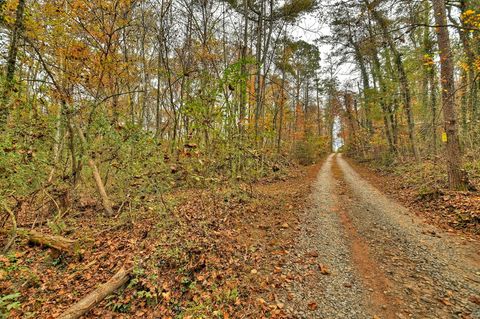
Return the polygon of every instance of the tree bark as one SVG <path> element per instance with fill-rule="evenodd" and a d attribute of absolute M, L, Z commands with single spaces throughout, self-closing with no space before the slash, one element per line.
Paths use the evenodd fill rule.
<path fill-rule="evenodd" d="M 18 43 L 22 35 L 24 27 L 24 20 L 25 0 L 19 0 L 18 5 L 16 11 L 16 20 L 12 32 L 10 45 L 7 60 L 7 70 L 5 80 L 5 85 L 2 93 L 2 97 L 0 97 L 0 129 L 3 129 L 7 123 L 8 118 L 9 114 L 9 97 L 13 89 L 14 83 L 14 77 L 16 66 L 18 50 Z"/>
<path fill-rule="evenodd" d="M 89 157 L 87 162 L 92 171 L 93 176 L 96 184 L 97 189 L 102 201 L 102 204 L 108 216 L 114 216 L 114 211 L 113 211 L 111 202 L 106 192 L 105 187 L 97 166 L 95 162 L 90 155 L 86 155 Z M 86 147 L 87 146 L 87 142 L 84 134 L 80 127 L 77 124 L 76 128 L 82 144 Z"/>
<path fill-rule="evenodd" d="M 248 80 L 247 65 L 247 60 L 246 62 L 248 47 L 248 26 L 249 28 L 248 19 L 248 5 L 247 0 L 243 0 L 243 8 L 244 12 L 243 17 L 244 21 L 243 30 L 243 38 L 241 46 L 241 81 L 240 90 L 239 113 L 239 119 L 238 123 L 240 138 L 243 139 L 244 131 L 244 125 L 246 112 L 247 102 L 247 84 Z"/>
<path fill-rule="evenodd" d="M 379 88 L 380 86 L 380 101 L 379 101 L 382 111 L 382 115 L 385 129 L 385 133 L 386 137 L 389 147 L 390 153 L 394 154 L 397 153 L 397 148 L 393 136 L 393 123 L 391 123 L 391 116 L 389 106 L 388 108 L 386 100 L 387 98 L 387 90 L 384 78 L 382 72 L 377 50 L 374 47 L 373 58 L 373 65 L 372 72 L 373 76 L 378 78 Z"/>
<path fill-rule="evenodd" d="M 444 120 L 444 126 L 447 137 L 446 150 L 447 167 L 449 183 L 449 187 L 456 190 L 465 189 L 466 187 L 461 168 L 462 156 L 460 148 L 457 125 L 457 119 L 455 109 L 454 65 L 452 52 L 451 52 L 449 35 L 447 27 L 446 9 L 444 0 L 432 0 L 436 24 L 439 26 L 436 29 L 439 49 L 440 53 L 441 77 L 442 97 L 442 104 Z"/>
<path fill-rule="evenodd" d="M 466 93 L 465 94 L 466 111 L 470 111 L 472 123 L 476 122 L 478 114 L 477 105 L 476 74 L 474 65 L 477 57 L 477 55 L 473 49 L 471 43 L 472 39 L 468 30 L 464 28 L 467 27 L 463 18 L 461 18 L 460 21 L 461 25 L 457 28 L 458 30 L 463 49 L 466 56 L 468 65 L 467 78 L 468 87 L 465 88 Z M 460 14 L 463 15 L 467 11 L 468 7 L 468 0 L 460 0 L 459 3 Z"/>
<path fill-rule="evenodd" d="M 286 74 L 285 70 L 287 61 L 286 60 L 286 35 L 284 35 L 284 39 L 282 59 L 282 72 L 281 85 L 280 89 L 281 91 L 279 117 L 279 123 L 277 139 L 276 144 L 277 149 L 277 153 L 280 153 L 281 149 L 281 145 L 283 125 L 283 121 L 286 97 L 285 96 L 285 92 Z"/>
<path fill-rule="evenodd" d="M 350 43 L 354 49 L 355 59 L 359 67 L 361 75 L 363 86 L 363 92 L 365 112 L 365 123 L 369 133 L 373 134 L 373 129 L 371 111 L 370 98 L 369 93 L 370 95 L 370 83 L 366 65 L 365 60 L 360 47 L 357 41 L 353 37 L 351 29 L 349 24 L 349 34 L 348 39 Z"/>
<path fill-rule="evenodd" d="M 321 109 L 320 96 L 319 80 L 317 78 L 315 81 L 316 98 L 317 114 L 317 133 L 318 137 L 321 137 L 322 135 L 322 113 Z"/>
<path fill-rule="evenodd" d="M 111 294 L 116 290 L 122 286 L 127 283 L 130 278 L 131 269 L 125 269 L 123 266 L 112 278 L 91 292 L 77 303 L 73 305 L 60 315 L 57 319 L 75 319 L 79 318 L 90 310 L 104 299 Z"/>
<path fill-rule="evenodd" d="M 260 0 L 260 7 L 258 17 L 257 33 L 256 52 L 256 67 L 255 90 L 255 101 L 256 105 L 255 112 L 255 137 L 258 138 L 259 136 L 261 115 L 262 113 L 262 96 L 261 92 L 262 78 L 262 53 L 263 43 L 262 45 L 263 37 L 263 31 L 264 9 L 264 0 Z"/>
<path fill-rule="evenodd" d="M 407 117 L 408 133 L 411 151 L 416 159 L 418 160 L 419 156 L 415 140 L 415 125 L 412 108 L 412 101 L 410 87 L 402 57 L 395 44 L 389 31 L 384 17 L 374 8 L 374 4 L 369 2 L 368 0 L 364 0 L 364 1 L 372 15 L 379 25 L 382 31 L 384 39 L 385 39 L 393 55 L 394 62 L 397 69 L 400 85 L 400 89 L 402 94 L 406 116 Z"/>
<path fill-rule="evenodd" d="M 429 75 L 430 79 L 430 103 L 431 115 L 432 139 L 433 154 L 436 156 L 437 154 L 437 146 L 438 142 L 437 135 L 437 96 L 438 84 L 435 67 L 433 65 Z"/>
<path fill-rule="evenodd" d="M 346 92 L 344 92 L 344 103 L 347 120 L 348 120 L 349 130 L 350 145 L 354 147 L 349 151 L 351 151 L 355 153 L 360 145 L 358 145 L 359 141 L 357 138 L 356 122 L 355 122 L 352 110 L 353 108 L 353 98 L 352 93 Z"/>
<path fill-rule="evenodd" d="M 37 245 L 49 247 L 53 248 L 59 251 L 66 252 L 70 254 L 74 253 L 74 249 L 76 241 L 59 236 L 46 234 L 41 233 L 34 230 L 27 229 L 23 228 L 16 228 L 16 234 L 26 238 L 30 242 Z M 7 231 L 3 229 L 0 229 L 0 233 L 7 233 Z"/>

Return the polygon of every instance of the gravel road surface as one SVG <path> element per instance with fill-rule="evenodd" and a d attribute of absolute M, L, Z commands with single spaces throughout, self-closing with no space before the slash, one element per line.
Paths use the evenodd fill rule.
<path fill-rule="evenodd" d="M 295 253 L 283 268 L 294 279 L 284 297 L 287 311 L 291 318 L 480 318 L 480 246 L 477 242 L 453 236 L 424 223 L 404 207 L 387 197 L 365 180 L 338 154 L 331 154 L 325 162 L 319 173 L 310 198 L 310 207 L 302 213 L 300 222 L 301 226 Z"/>

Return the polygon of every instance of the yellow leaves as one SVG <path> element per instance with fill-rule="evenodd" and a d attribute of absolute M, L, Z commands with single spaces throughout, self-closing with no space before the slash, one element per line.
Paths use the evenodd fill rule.
<path fill-rule="evenodd" d="M 470 9 L 468 10 L 466 10 L 463 15 L 463 17 L 467 17 L 475 14 L 475 11 Z"/>
<path fill-rule="evenodd" d="M 466 10 L 462 15 L 461 18 L 466 26 L 469 27 L 476 28 L 480 28 L 480 13 L 477 12 L 471 9 L 468 9 L 470 10 Z M 471 30 L 472 33 L 475 30 Z"/>
<path fill-rule="evenodd" d="M 63 7 L 55 2 L 56 1 L 51 1 L 53 2 L 48 2 L 44 4 L 42 12 L 45 16 L 52 17 L 54 17 L 64 13 Z"/>
<path fill-rule="evenodd" d="M 462 70 L 467 71 L 469 70 L 471 66 L 468 63 L 461 61 L 457 63 L 459 64 L 458 65 Z"/>
<path fill-rule="evenodd" d="M 71 5 L 71 9 L 74 11 L 85 11 L 87 10 L 87 6 L 85 2 L 86 1 L 80 0 L 76 0 L 72 1 L 70 5 Z"/>
<path fill-rule="evenodd" d="M 479 71 L 480 71 L 480 58 L 477 58 L 473 63 L 473 64 L 466 61 L 460 61 L 457 63 L 458 67 L 464 71 L 468 71 L 473 69 Z"/>
<path fill-rule="evenodd" d="M 19 1 L 17 0 L 7 0 L 4 6 L 5 11 L 10 12 L 15 12 L 16 9 L 18 5 Z"/>
<path fill-rule="evenodd" d="M 5 4 L 4 5 L 4 18 L 3 16 L 4 22 L 8 25 L 13 25 L 15 21 L 15 15 L 16 9 L 18 5 L 18 0 L 7 0 Z"/>
<path fill-rule="evenodd" d="M 435 63 L 432 56 L 428 54 L 425 54 L 423 57 L 423 64 L 426 66 L 431 66 L 435 64 Z"/>
<path fill-rule="evenodd" d="M 477 58 L 476 62 L 475 60 L 475 66 L 476 70 L 480 71 L 480 58 Z"/>
<path fill-rule="evenodd" d="M 90 53 L 90 51 L 87 46 L 83 43 L 79 42 L 75 42 L 66 49 L 67 53 L 67 58 L 69 58 L 73 60 L 80 60 L 84 61 L 85 60 L 89 57 Z"/>

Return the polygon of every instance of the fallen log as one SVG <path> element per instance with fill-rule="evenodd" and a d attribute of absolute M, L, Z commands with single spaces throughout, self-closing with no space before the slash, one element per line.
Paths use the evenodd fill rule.
<path fill-rule="evenodd" d="M 130 278 L 130 274 L 132 269 L 125 269 L 123 266 L 112 278 L 105 283 L 101 285 L 96 289 L 91 292 L 75 304 L 73 305 L 60 315 L 57 319 L 75 319 L 79 318 L 90 310 L 104 299 L 111 294 L 116 290 L 122 286 L 127 283 Z"/>
<path fill-rule="evenodd" d="M 45 234 L 33 230 L 22 228 L 16 228 L 16 234 L 23 237 L 27 238 L 28 241 L 34 244 L 53 248 L 59 251 L 70 253 L 74 253 L 75 249 L 75 240 L 68 239 L 61 236 Z M 3 233 L 8 233 L 8 230 L 1 229 L 0 232 Z"/>

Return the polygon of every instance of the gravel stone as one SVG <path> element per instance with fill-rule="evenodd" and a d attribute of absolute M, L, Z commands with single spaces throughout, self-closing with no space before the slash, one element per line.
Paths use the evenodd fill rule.
<path fill-rule="evenodd" d="M 385 310 L 386 318 L 467 318 L 480 319 L 480 306 L 472 302 L 472 296 L 480 296 L 480 245 L 476 242 L 467 242 L 424 223 L 407 209 L 388 198 L 364 179 L 339 155 L 332 154 L 327 159 L 320 170 L 309 200 L 310 205 L 300 216 L 301 230 L 296 242 L 295 251 L 284 265 L 284 271 L 293 274 L 295 278 L 292 282 L 287 294 L 280 294 L 279 299 L 285 306 L 291 318 L 343 318 L 348 319 L 383 318 L 372 309 Z M 355 262 L 352 244 L 356 239 L 368 246 L 367 261 L 372 264 L 373 274 L 361 270 Z M 372 295 L 380 293 L 396 304 L 374 304 Z M 372 277 L 384 277 L 388 285 L 380 289 L 371 285 Z M 336 180 L 332 172 L 332 165 L 341 169 L 343 176 Z M 348 218 L 348 225 L 341 217 L 340 208 L 344 214 L 343 219 Z"/>

